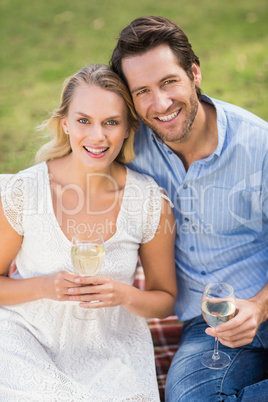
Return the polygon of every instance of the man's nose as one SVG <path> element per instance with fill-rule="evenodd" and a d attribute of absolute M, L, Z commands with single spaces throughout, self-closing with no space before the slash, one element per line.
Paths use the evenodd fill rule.
<path fill-rule="evenodd" d="M 152 101 L 152 107 L 154 112 L 159 113 L 165 113 L 172 104 L 172 100 L 165 91 L 158 90 L 153 92 Z"/>

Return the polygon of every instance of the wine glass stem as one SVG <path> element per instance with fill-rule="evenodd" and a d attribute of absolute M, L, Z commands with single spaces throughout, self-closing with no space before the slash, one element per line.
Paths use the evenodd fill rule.
<path fill-rule="evenodd" d="M 212 356 L 213 361 L 214 360 L 218 360 L 220 358 L 218 350 L 218 337 L 216 337 L 215 340 L 214 348 L 214 352 Z"/>

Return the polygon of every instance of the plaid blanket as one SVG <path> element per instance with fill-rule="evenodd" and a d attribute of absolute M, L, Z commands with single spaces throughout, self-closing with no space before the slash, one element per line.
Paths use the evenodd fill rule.
<path fill-rule="evenodd" d="M 182 329 L 183 324 L 179 322 L 177 316 L 171 316 L 164 319 L 152 319 L 148 320 L 149 327 L 151 331 L 154 347 L 157 378 L 161 401 L 164 401 L 165 386 L 167 374 L 169 367 L 174 356 L 178 348 L 180 342 Z"/>
<path fill-rule="evenodd" d="M 160 399 L 164 402 L 165 384 L 168 370 L 172 360 L 178 348 L 180 342 L 183 324 L 179 322 L 177 316 L 171 316 L 164 319 L 149 319 L 148 324 L 151 331 L 154 347 L 157 378 L 160 395 Z M 138 288 L 143 290 L 145 285 L 145 281 L 142 267 L 138 266 L 136 278 L 134 284 Z"/>

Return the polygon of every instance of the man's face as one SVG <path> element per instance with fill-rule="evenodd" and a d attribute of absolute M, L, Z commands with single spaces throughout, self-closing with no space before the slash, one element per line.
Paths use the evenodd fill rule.
<path fill-rule="evenodd" d="M 201 74 L 198 66 L 194 64 L 192 68 L 193 72 L 194 80 L 191 80 L 184 70 L 179 66 L 177 61 L 170 48 L 166 45 L 161 45 L 139 56 L 130 57 L 122 59 L 122 67 L 129 86 L 137 113 L 142 121 L 159 137 L 167 143 L 180 142 L 186 139 L 190 129 L 195 119 L 198 109 L 199 102 L 196 94 L 195 85 L 199 85 L 201 81 Z"/>

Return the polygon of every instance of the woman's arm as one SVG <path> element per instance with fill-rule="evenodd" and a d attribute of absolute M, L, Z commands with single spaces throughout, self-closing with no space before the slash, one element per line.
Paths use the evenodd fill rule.
<path fill-rule="evenodd" d="M 0 305 L 14 305 L 44 298 L 48 298 L 56 300 L 68 300 L 68 287 L 78 286 L 73 281 L 79 276 L 65 271 L 62 271 L 54 275 L 36 277 L 27 279 L 13 279 L 6 276 L 10 265 L 16 256 L 21 246 L 23 240 L 23 236 L 19 235 L 13 228 L 8 221 L 5 215 L 2 207 L 1 198 L 0 199 L 0 253 L 1 257 L 0 262 Z"/>
<path fill-rule="evenodd" d="M 140 253 L 141 263 L 144 270 L 145 278 L 145 291 L 134 289 L 127 294 L 127 298 L 125 303 L 125 307 L 136 314 L 149 318 L 155 317 L 160 318 L 173 314 L 177 291 L 175 268 L 175 258 L 174 253 L 176 229 L 174 216 L 169 204 L 166 200 L 162 199 L 162 212 L 159 226 L 153 239 L 147 243 L 142 244 L 140 248 Z"/>
<path fill-rule="evenodd" d="M 83 285 L 91 285 L 75 289 L 69 288 L 70 300 L 80 301 L 82 307 L 94 309 L 102 307 L 111 307 L 119 305 L 123 305 L 128 310 L 136 314 L 147 318 L 154 317 L 162 318 L 173 313 L 174 306 L 177 292 L 175 269 L 174 249 L 175 235 L 176 231 L 173 213 L 167 201 L 162 199 L 162 212 L 159 226 L 153 239 L 147 243 L 140 245 L 140 256 L 145 275 L 146 283 L 146 287 L 144 291 L 123 283 L 117 282 L 107 277 L 96 276 L 91 278 L 87 277 L 81 277 L 76 280 Z M 86 303 L 94 300 L 99 302 L 93 303 Z"/>

